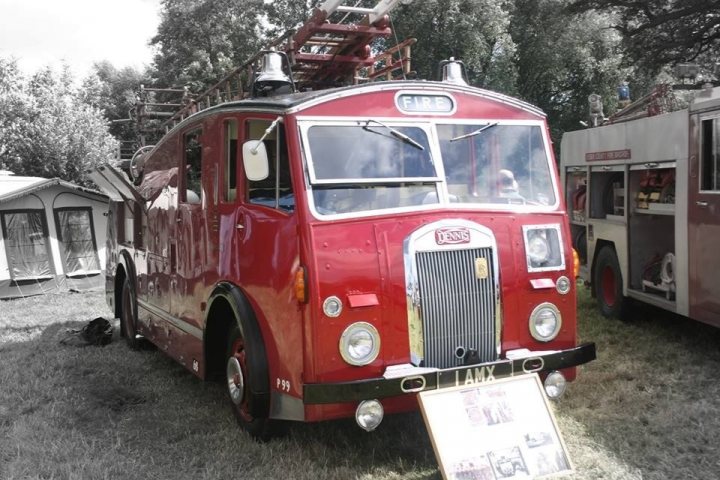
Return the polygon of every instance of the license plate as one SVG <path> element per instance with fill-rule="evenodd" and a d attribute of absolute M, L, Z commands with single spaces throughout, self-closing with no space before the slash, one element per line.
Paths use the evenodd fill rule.
<path fill-rule="evenodd" d="M 438 388 L 442 388 L 469 385 L 478 384 L 492 381 L 496 379 L 513 376 L 513 365 L 511 361 L 504 361 L 490 364 L 478 365 L 457 368 L 449 370 L 444 370 L 437 373 Z"/>

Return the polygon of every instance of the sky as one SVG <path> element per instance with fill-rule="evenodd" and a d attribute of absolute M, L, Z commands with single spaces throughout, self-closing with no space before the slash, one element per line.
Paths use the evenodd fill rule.
<path fill-rule="evenodd" d="M 159 20 L 159 0 L 0 0 L 0 58 L 14 57 L 23 72 L 30 75 L 48 64 L 57 69 L 63 61 L 69 65 L 76 76 L 81 77 L 89 73 L 94 61 L 108 60 L 117 68 L 128 66 L 141 68 L 152 61 L 152 50 L 148 43 L 155 34 Z"/>

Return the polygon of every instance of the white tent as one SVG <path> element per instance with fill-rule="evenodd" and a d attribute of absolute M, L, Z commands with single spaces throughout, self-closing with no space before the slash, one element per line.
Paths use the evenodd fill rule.
<path fill-rule="evenodd" d="M 106 222 L 108 198 L 101 193 L 58 179 L 14 176 L 8 172 L 0 172 L 0 299 L 26 296 L 59 291 L 99 289 L 104 285 Z"/>

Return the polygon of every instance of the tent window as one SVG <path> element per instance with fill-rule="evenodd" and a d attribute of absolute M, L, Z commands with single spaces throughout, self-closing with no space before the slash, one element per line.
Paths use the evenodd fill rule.
<path fill-rule="evenodd" d="M 2 212 L 2 226 L 10 275 L 13 280 L 23 280 L 53 277 L 48 246 L 48 238 L 44 212 L 42 209 L 37 211 L 7 212 Z"/>
<path fill-rule="evenodd" d="M 66 275 L 81 275 L 100 273 L 99 260 L 97 255 L 91 209 L 59 209 L 55 212 L 58 234 L 63 250 L 63 260 Z"/>

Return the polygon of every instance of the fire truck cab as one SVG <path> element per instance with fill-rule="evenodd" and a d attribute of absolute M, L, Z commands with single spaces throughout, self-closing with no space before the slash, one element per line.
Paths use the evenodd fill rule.
<path fill-rule="evenodd" d="M 577 344 L 574 260 L 569 228 L 543 112 L 511 97 L 472 87 L 449 74 L 450 81 L 386 81 L 304 92 L 255 96 L 208 107 L 182 119 L 131 168 L 139 175 L 135 186 L 117 169 L 105 165 L 94 179 L 111 194 L 107 296 L 132 347 L 143 336 L 201 378 L 221 377 L 226 383 L 230 403 L 241 424 L 256 437 L 267 437 L 275 420 L 314 421 L 353 416 L 366 431 L 376 428 L 385 414 L 416 409 L 418 391 L 483 382 L 519 374 L 540 372 L 549 395 L 557 398 L 576 374 L 575 367 L 596 358 L 594 343 Z M 447 73 L 459 72 L 451 61 Z"/>

